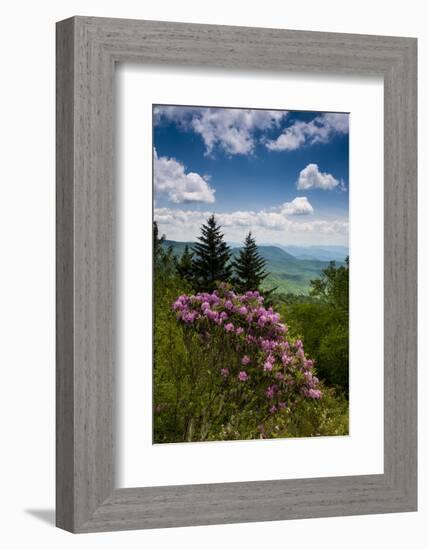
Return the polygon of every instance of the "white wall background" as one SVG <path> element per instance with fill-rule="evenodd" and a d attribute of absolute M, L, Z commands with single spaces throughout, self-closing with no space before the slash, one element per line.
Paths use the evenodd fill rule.
<path fill-rule="evenodd" d="M 420 282 L 428 279 L 426 247 L 423 237 L 427 224 L 424 209 L 427 205 L 428 192 L 425 182 L 428 175 L 426 157 L 428 115 L 427 98 L 428 33 L 424 16 L 424 4 L 418 0 L 390 1 L 355 0 L 345 3 L 339 0 L 309 0 L 295 4 L 266 0 L 259 2 L 220 0 L 208 3 L 197 0 L 116 1 L 111 0 L 27 1 L 15 0 L 2 5 L 0 34 L 2 58 L 0 116 L 1 163 L 0 168 L 0 238 L 1 242 L 0 295 L 0 353 L 1 357 L 0 432 L 1 489 L 0 498 L 0 542 L 4 548 L 34 547 L 43 549 L 152 548 L 231 548 L 236 545 L 250 549 L 264 547 L 286 547 L 339 549 L 423 547 L 428 517 L 428 488 L 426 468 L 420 467 L 420 507 L 419 513 L 219 526 L 74 536 L 53 528 L 54 486 L 54 92 L 54 22 L 72 15 L 88 15 L 345 32 L 417 36 L 419 40 L 420 214 Z M 428 404 L 422 393 L 428 377 L 423 365 L 427 363 L 428 353 L 420 346 L 420 465 L 428 462 L 427 429 Z M 421 306 L 420 335 L 428 330 L 427 315 Z M 427 303 L 426 285 L 420 284 L 421 304 Z"/>

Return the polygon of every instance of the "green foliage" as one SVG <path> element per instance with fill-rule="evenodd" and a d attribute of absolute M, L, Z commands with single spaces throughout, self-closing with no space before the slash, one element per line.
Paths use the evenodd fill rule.
<path fill-rule="evenodd" d="M 339 386 L 345 391 L 348 391 L 349 379 L 349 331 L 347 325 L 336 324 L 332 326 L 329 331 L 321 340 L 319 350 L 319 364 L 324 366 L 324 369 L 328 372 L 328 376 L 332 384 Z"/>
<path fill-rule="evenodd" d="M 240 292 L 244 292 L 250 290 L 258 290 L 263 280 L 267 277 L 268 273 L 265 271 L 266 261 L 258 252 L 256 242 L 250 231 L 245 239 L 243 248 L 240 249 L 238 255 L 232 263 L 232 265 L 235 271 L 234 286 Z"/>
<path fill-rule="evenodd" d="M 347 399 L 343 395 L 339 394 L 332 388 L 324 389 L 323 399 L 318 401 L 310 400 L 306 400 L 299 403 L 295 410 L 291 411 L 287 414 L 280 416 L 279 419 L 271 419 L 265 424 L 264 429 L 266 436 L 273 438 L 296 437 L 330 436 L 349 435 L 349 404 Z"/>
<path fill-rule="evenodd" d="M 250 410 L 244 411 L 233 411 L 227 423 L 209 432 L 207 439 L 214 441 L 225 440 L 266 439 L 329 436 L 349 435 L 349 403 L 345 397 L 336 393 L 333 388 L 324 389 L 324 395 L 322 400 L 309 400 L 301 401 L 293 410 L 285 409 L 281 415 L 266 417 L 260 422 L 256 412 Z"/>
<path fill-rule="evenodd" d="M 159 232 L 158 225 L 156 221 L 153 222 L 153 258 L 156 267 L 161 258 L 164 251 L 163 246 L 165 239 L 165 235 L 159 236 Z"/>
<path fill-rule="evenodd" d="M 280 308 L 292 334 L 303 339 L 306 350 L 310 356 L 314 358 L 318 374 L 327 384 L 340 387 L 343 391 L 348 392 L 349 337 L 347 320 L 343 318 L 339 311 L 324 303 L 299 303 Z"/>
<path fill-rule="evenodd" d="M 193 265 L 193 254 L 190 250 L 188 245 L 186 244 L 184 251 L 179 260 L 176 260 L 176 270 L 178 275 L 182 278 L 187 281 L 192 282 L 194 278 Z"/>
<path fill-rule="evenodd" d="M 307 353 L 315 359 L 318 375 L 328 384 L 337 387 L 347 394 L 349 385 L 349 262 L 348 257 L 344 266 L 337 266 L 333 261 L 323 272 L 321 277 L 312 281 L 312 287 L 311 296 L 306 303 L 301 298 L 294 300 L 290 297 L 280 306 L 280 310 L 289 326 L 291 334 L 302 337 Z"/>
<path fill-rule="evenodd" d="M 193 248 L 194 257 L 193 262 L 194 282 L 197 289 L 207 290 L 213 290 L 216 286 L 217 281 L 229 282 L 232 274 L 232 267 L 230 262 L 231 254 L 230 249 L 224 240 L 224 236 L 221 232 L 221 227 L 217 225 L 217 222 L 213 214 L 201 228 L 201 234 Z"/>
<path fill-rule="evenodd" d="M 172 247 L 170 246 L 166 249 L 162 246 L 165 240 L 165 236 L 163 234 L 160 238 L 157 223 L 153 221 L 153 255 L 154 271 L 155 277 L 164 277 L 169 276 L 175 273 L 175 258 Z"/>
<path fill-rule="evenodd" d="M 278 293 L 278 291 L 275 295 L 275 299 L 276 299 L 275 303 L 287 304 L 288 305 L 300 304 L 315 303 L 319 303 L 319 299 L 314 297 L 303 294 L 283 293 Z"/>
<path fill-rule="evenodd" d="M 328 268 L 324 269 L 320 278 L 311 281 L 312 288 L 310 294 L 318 297 L 323 301 L 340 310 L 344 315 L 348 316 L 349 304 L 349 256 L 345 261 L 345 265 L 337 267 L 336 262 L 332 261 Z"/>

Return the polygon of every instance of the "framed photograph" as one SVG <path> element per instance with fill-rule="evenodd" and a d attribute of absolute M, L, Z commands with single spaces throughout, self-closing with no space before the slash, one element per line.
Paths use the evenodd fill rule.
<path fill-rule="evenodd" d="M 57 526 L 74 533 L 410 511 L 417 508 L 416 237 L 416 39 L 81 17 L 57 23 Z"/>
<path fill-rule="evenodd" d="M 348 349 L 349 301 L 348 200 L 349 114 L 236 108 L 153 105 L 154 144 L 153 155 L 154 201 L 154 313 L 153 442 L 164 443 L 242 440 L 348 434 Z M 304 348 L 302 337 L 317 355 L 317 373 Z M 324 390 L 317 374 L 332 387 L 340 388 L 340 399 Z M 340 177 L 319 170 L 317 156 Z M 185 170 L 184 164 L 198 166 L 205 176 Z M 313 405 L 313 401 L 324 402 L 323 410 Z M 316 218 L 314 204 L 323 211 Z M 335 404 L 325 405 L 331 396 Z"/>

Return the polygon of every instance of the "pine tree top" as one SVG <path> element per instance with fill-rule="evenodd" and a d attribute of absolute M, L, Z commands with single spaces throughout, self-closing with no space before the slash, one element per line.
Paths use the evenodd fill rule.
<path fill-rule="evenodd" d="M 266 260 L 260 256 L 256 243 L 255 238 L 253 238 L 251 232 L 249 232 L 245 239 L 243 248 L 240 249 L 238 254 L 233 263 L 233 267 L 236 275 L 235 280 L 235 286 L 241 291 L 258 290 L 262 281 L 266 278 L 268 274 L 264 269 L 266 265 Z"/>
<path fill-rule="evenodd" d="M 229 247 L 225 241 L 224 236 L 214 214 L 213 213 L 201 227 L 201 234 L 198 238 L 198 242 L 194 244 L 192 250 L 194 254 L 193 267 L 195 273 L 195 277 L 201 289 L 208 290 L 214 287 L 216 281 L 227 282 L 231 279 L 231 266 L 230 262 L 231 252 Z"/>

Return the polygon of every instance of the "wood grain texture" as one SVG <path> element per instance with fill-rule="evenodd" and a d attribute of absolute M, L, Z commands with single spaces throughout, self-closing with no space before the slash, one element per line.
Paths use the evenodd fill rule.
<path fill-rule="evenodd" d="M 74 215 L 73 207 L 74 199 L 74 137 L 74 24 L 70 23 L 58 25 L 56 48 L 57 65 L 56 80 L 57 105 L 56 112 L 56 293 L 56 470 L 56 522 L 59 527 L 72 531 L 74 524 L 74 439 L 73 434 L 74 412 L 74 351 L 73 347 L 74 321 L 73 301 L 74 291 L 73 267 L 74 263 L 74 246 L 73 237 Z"/>
<path fill-rule="evenodd" d="M 95 18 L 75 17 L 57 24 L 57 525 L 72 532 L 86 532 L 358 514 L 412 511 L 417 507 L 416 368 L 416 39 L 408 38 L 358 35 Z M 383 76 L 385 93 L 385 174 L 384 296 L 385 374 L 384 474 L 363 476 L 166 487 L 115 489 L 114 480 L 115 252 L 115 214 L 113 104 L 114 63 L 123 62 L 216 68 L 220 70 L 326 72 Z"/>

